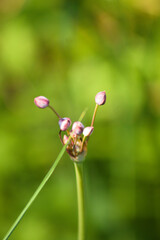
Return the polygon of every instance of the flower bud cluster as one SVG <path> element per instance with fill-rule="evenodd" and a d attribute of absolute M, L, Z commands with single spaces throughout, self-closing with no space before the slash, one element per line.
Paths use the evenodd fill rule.
<path fill-rule="evenodd" d="M 85 138 L 90 136 L 94 129 L 94 127 L 84 127 L 84 125 L 79 121 L 74 122 L 72 126 L 72 128 L 69 132 L 68 127 L 70 126 L 71 122 L 71 120 L 67 118 L 65 118 L 65 120 L 61 119 L 59 120 L 60 130 L 60 138 L 63 144 L 68 144 L 66 149 L 70 156 L 74 161 L 80 161 L 80 159 L 84 158 L 87 152 L 87 144 L 88 140 Z M 61 136 L 61 131 L 66 131 L 66 134 L 63 135 L 63 140 Z M 66 123 L 66 119 L 68 120 Z M 64 125 L 63 123 L 64 121 Z M 69 139 L 70 137 L 70 141 Z"/>
<path fill-rule="evenodd" d="M 70 156 L 72 160 L 76 161 L 80 161 L 83 160 L 87 152 L 87 146 L 89 138 L 89 137 L 92 133 L 94 129 L 93 125 L 94 123 L 95 117 L 97 110 L 98 106 L 104 105 L 106 101 L 106 95 L 105 91 L 103 91 L 98 93 L 95 97 L 95 101 L 96 105 L 93 115 L 91 126 L 84 127 L 84 125 L 79 121 L 75 121 L 72 126 L 72 128 L 69 132 L 68 128 L 71 126 L 72 123 L 70 119 L 71 118 L 65 117 L 61 118 L 59 114 L 55 111 L 55 109 L 49 105 L 49 101 L 46 97 L 42 96 L 36 97 L 34 100 L 35 105 L 40 108 L 44 108 L 49 107 L 56 115 L 59 119 L 58 123 L 60 128 L 59 136 L 61 141 L 63 145 L 67 144 L 67 146 L 66 150 Z M 64 132 L 63 138 L 62 136 L 62 132 Z"/>

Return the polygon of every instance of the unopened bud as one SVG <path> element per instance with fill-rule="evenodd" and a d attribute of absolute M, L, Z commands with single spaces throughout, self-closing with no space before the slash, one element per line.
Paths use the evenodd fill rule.
<path fill-rule="evenodd" d="M 46 97 L 42 96 L 37 96 L 39 97 L 34 98 L 34 102 L 36 106 L 40 108 L 44 108 L 48 107 L 49 103 L 49 101 Z"/>
<path fill-rule="evenodd" d="M 70 131 L 70 134 L 72 138 L 76 138 L 77 136 L 77 135 L 74 131 Z"/>
<path fill-rule="evenodd" d="M 86 138 L 86 136 L 90 136 L 92 133 L 94 129 L 95 128 L 91 126 L 89 127 L 85 127 L 83 131 L 83 134 Z"/>
<path fill-rule="evenodd" d="M 67 135 L 64 135 L 63 138 L 63 143 L 66 144 L 69 138 Z"/>
<path fill-rule="evenodd" d="M 61 118 L 59 121 L 60 130 L 62 131 L 66 131 L 70 126 L 71 125 L 71 121 L 70 118 Z"/>
<path fill-rule="evenodd" d="M 106 101 L 106 92 L 104 91 L 97 93 L 95 97 L 95 100 L 96 104 L 100 105 L 104 105 Z"/>
<path fill-rule="evenodd" d="M 84 126 L 81 122 L 77 121 L 73 123 L 72 130 L 75 134 L 79 135 L 83 132 Z"/>

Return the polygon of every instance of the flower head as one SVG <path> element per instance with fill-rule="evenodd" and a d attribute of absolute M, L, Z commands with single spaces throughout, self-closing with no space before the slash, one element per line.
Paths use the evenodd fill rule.
<path fill-rule="evenodd" d="M 83 133 L 84 125 L 79 121 L 75 121 L 77 122 L 74 122 L 72 126 L 72 130 L 75 134 L 80 135 L 81 135 L 82 131 Z"/>
<path fill-rule="evenodd" d="M 71 125 L 71 121 L 70 118 L 61 118 L 59 121 L 60 130 L 62 131 L 66 131 L 70 126 Z"/>
<path fill-rule="evenodd" d="M 89 137 L 92 133 L 94 129 L 93 125 L 97 111 L 97 110 L 100 105 L 104 105 L 106 101 L 106 95 L 105 91 L 103 91 L 98 93 L 95 97 L 95 100 L 96 104 L 91 123 L 91 126 L 84 127 L 84 125 L 79 121 L 74 122 L 72 126 L 72 130 L 70 131 L 67 129 L 71 126 L 71 122 L 70 118 L 65 118 L 67 117 L 61 118 L 60 116 L 55 110 L 53 107 L 49 105 L 49 101 L 46 97 L 40 96 L 34 99 L 35 104 L 40 108 L 44 108 L 48 106 L 56 115 L 59 119 L 59 123 L 60 129 L 59 136 L 61 141 L 63 145 L 67 144 L 66 149 L 67 152 L 72 160 L 78 162 L 83 161 L 87 153 L 87 146 L 89 138 Z M 81 115 L 80 119 L 84 117 L 85 111 Z M 62 132 L 64 132 L 64 133 L 62 137 Z"/>
<path fill-rule="evenodd" d="M 91 135 L 94 129 L 94 127 L 90 126 L 89 127 L 85 127 L 83 131 L 83 135 L 86 137 Z"/>
<path fill-rule="evenodd" d="M 63 143 L 66 144 L 69 139 L 70 138 L 66 135 L 64 135 L 63 138 Z"/>
<path fill-rule="evenodd" d="M 41 108 L 45 108 L 49 106 L 49 101 L 46 97 L 42 96 L 37 96 L 39 97 L 34 98 L 34 102 L 37 107 Z"/>
<path fill-rule="evenodd" d="M 106 92 L 104 91 L 97 93 L 95 97 L 95 100 L 96 104 L 100 105 L 104 105 L 106 101 Z"/>

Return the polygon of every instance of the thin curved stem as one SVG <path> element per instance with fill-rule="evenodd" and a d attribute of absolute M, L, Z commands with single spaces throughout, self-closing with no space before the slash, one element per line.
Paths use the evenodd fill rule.
<path fill-rule="evenodd" d="M 77 190 L 77 194 L 78 210 L 78 240 L 84 240 L 85 238 L 85 231 L 84 214 L 84 195 L 83 172 L 83 163 L 78 163 L 74 162 L 75 172 L 76 176 Z"/>
<path fill-rule="evenodd" d="M 64 153 L 66 149 L 68 142 L 67 142 L 63 147 L 58 156 L 52 165 L 50 169 L 47 173 L 38 187 L 26 205 L 22 211 L 13 224 L 3 239 L 3 240 L 7 240 L 15 229 L 19 223 L 22 219 L 26 212 L 29 208 L 40 192 L 48 180 L 51 176 L 53 172 L 58 164 Z M 69 137 L 69 140 L 68 141 L 71 139 Z"/>
<path fill-rule="evenodd" d="M 48 107 L 54 112 L 59 119 L 62 118 L 60 116 L 53 107 L 49 105 Z"/>

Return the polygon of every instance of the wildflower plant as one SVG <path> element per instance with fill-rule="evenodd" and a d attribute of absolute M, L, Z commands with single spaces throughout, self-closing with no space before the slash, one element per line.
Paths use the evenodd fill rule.
<path fill-rule="evenodd" d="M 50 108 L 55 114 L 58 118 L 59 130 L 59 137 L 63 147 L 58 156 L 52 165 L 50 169 L 36 190 L 33 195 L 24 208 L 14 223 L 11 227 L 6 235 L 2 240 L 7 240 L 10 236 L 24 215 L 46 183 L 52 174 L 59 162 L 65 152 L 66 151 L 70 157 L 74 164 L 77 186 L 78 211 L 78 240 L 85 240 L 84 208 L 84 198 L 83 175 L 83 163 L 85 159 L 87 152 L 87 147 L 90 135 L 91 135 L 94 129 L 94 122 L 98 107 L 105 104 L 106 100 L 106 95 L 105 91 L 97 93 L 95 97 L 95 101 L 96 105 L 94 111 L 91 123 L 91 125 L 85 127 L 81 122 L 84 116 L 86 111 L 82 113 L 78 121 L 75 121 L 72 125 L 71 119 L 67 117 L 61 117 L 56 111 L 50 104 L 50 102 L 47 98 L 43 96 L 39 96 L 34 99 L 34 102 L 36 106 L 42 109 L 46 108 Z"/>

